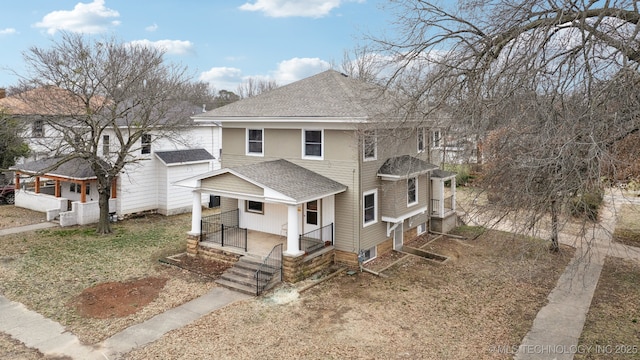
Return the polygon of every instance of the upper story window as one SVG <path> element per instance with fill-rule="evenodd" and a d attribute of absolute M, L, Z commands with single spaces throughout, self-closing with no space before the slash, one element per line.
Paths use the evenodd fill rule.
<path fill-rule="evenodd" d="M 378 213 L 377 204 L 377 189 L 376 189 L 363 193 L 363 226 L 368 226 L 377 222 L 377 211 Z"/>
<path fill-rule="evenodd" d="M 407 178 L 407 204 L 408 206 L 413 205 L 417 203 L 417 177 Z"/>
<path fill-rule="evenodd" d="M 432 147 L 441 147 L 442 137 L 441 131 L 439 130 L 433 130 L 432 133 Z"/>
<path fill-rule="evenodd" d="M 264 131 L 263 129 L 247 129 L 247 144 L 246 151 L 247 155 L 256 155 L 261 156 L 264 154 L 264 150 L 263 143 L 264 139 L 263 135 Z"/>
<path fill-rule="evenodd" d="M 109 135 L 103 135 L 102 142 L 102 150 L 103 156 L 107 156 L 110 152 L 110 139 Z"/>
<path fill-rule="evenodd" d="M 375 130 L 364 131 L 363 142 L 363 158 L 366 162 L 366 160 L 375 160 L 377 157 L 377 141 L 376 134 Z"/>
<path fill-rule="evenodd" d="M 152 137 L 151 135 L 147 133 L 143 133 L 141 137 L 141 153 L 144 154 L 150 154 L 151 152 L 151 147 Z"/>
<path fill-rule="evenodd" d="M 426 144 L 425 129 L 423 128 L 418 128 L 417 131 L 417 152 L 420 153 L 424 152 L 426 149 Z"/>
<path fill-rule="evenodd" d="M 32 137 L 43 137 L 44 135 L 44 124 L 43 120 L 35 120 L 32 125 Z"/>
<path fill-rule="evenodd" d="M 323 154 L 323 130 L 303 130 L 303 158 L 322 158 Z"/>

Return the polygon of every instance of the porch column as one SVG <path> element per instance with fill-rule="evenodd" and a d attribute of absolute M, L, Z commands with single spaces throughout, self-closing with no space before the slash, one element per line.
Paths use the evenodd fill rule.
<path fill-rule="evenodd" d="M 191 235 L 200 235 L 201 231 L 202 204 L 201 203 L 201 194 L 195 190 L 193 193 L 192 217 L 191 231 L 188 233 Z"/>
<path fill-rule="evenodd" d="M 451 198 L 452 204 L 451 202 L 452 211 L 455 211 L 456 209 L 456 179 L 454 176 L 451 180 L 451 186 L 452 200 Z"/>
<path fill-rule="evenodd" d="M 439 199 L 440 197 L 438 213 L 440 217 L 444 216 L 445 212 L 445 188 L 444 183 L 446 182 L 442 179 L 439 179 L 439 192 L 440 194 Z"/>
<path fill-rule="evenodd" d="M 56 179 L 55 182 L 55 197 L 57 198 L 61 197 L 61 190 L 60 185 L 61 187 L 60 180 Z"/>
<path fill-rule="evenodd" d="M 298 256 L 304 254 L 299 248 L 299 233 L 298 226 L 299 228 L 298 209 L 298 205 L 287 205 L 288 213 L 287 236 L 287 249 L 283 254 L 290 256 Z"/>
<path fill-rule="evenodd" d="M 36 194 L 40 193 L 40 177 L 36 176 L 38 177 L 35 177 L 35 188 L 34 190 Z"/>
<path fill-rule="evenodd" d="M 15 190 L 20 190 L 20 173 L 18 172 L 16 172 L 15 177 Z"/>

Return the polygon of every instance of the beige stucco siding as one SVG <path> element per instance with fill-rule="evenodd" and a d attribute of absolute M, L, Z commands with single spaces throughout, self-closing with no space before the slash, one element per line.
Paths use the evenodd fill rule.
<path fill-rule="evenodd" d="M 229 173 L 228 173 L 201 180 L 201 184 L 203 189 L 208 189 L 215 190 L 259 196 L 263 196 L 264 192 L 262 188 L 258 186 Z"/>

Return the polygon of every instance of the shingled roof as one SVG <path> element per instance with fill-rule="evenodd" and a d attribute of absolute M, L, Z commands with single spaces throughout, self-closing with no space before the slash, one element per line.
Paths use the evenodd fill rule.
<path fill-rule="evenodd" d="M 207 150 L 203 149 L 187 149 L 185 150 L 163 151 L 156 151 L 155 154 L 161 161 L 167 165 L 177 164 L 182 163 L 187 163 L 200 162 L 214 160 L 214 156 L 210 154 Z"/>
<path fill-rule="evenodd" d="M 28 174 L 41 174 L 43 173 L 50 176 L 54 176 L 78 180 L 82 180 L 95 179 L 96 177 L 90 165 L 86 160 L 79 158 L 75 158 L 65 162 L 56 167 L 55 166 L 62 158 L 47 158 L 34 161 L 12 167 L 11 170 L 22 172 Z"/>
<path fill-rule="evenodd" d="M 235 118 L 293 118 L 324 117 L 353 118 L 365 120 L 371 120 L 379 116 L 388 117 L 399 108 L 395 103 L 396 99 L 388 94 L 382 87 L 355 79 L 334 70 L 328 70 L 318 74 L 284 86 L 194 116 L 193 120 L 231 120 Z"/>
<path fill-rule="evenodd" d="M 429 172 L 438 168 L 437 166 L 417 158 L 408 155 L 404 155 L 387 159 L 383 165 L 380 168 L 377 175 L 382 177 L 399 178 L 405 178 Z"/>

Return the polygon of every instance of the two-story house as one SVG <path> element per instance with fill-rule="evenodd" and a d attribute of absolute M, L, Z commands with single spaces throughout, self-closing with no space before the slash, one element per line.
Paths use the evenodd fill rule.
<path fill-rule="evenodd" d="M 303 257 L 318 249 L 313 238 L 332 251 L 335 261 L 356 265 L 359 259 L 365 262 L 394 248 L 400 248 L 406 239 L 425 232 L 430 228 L 445 232 L 455 225 L 455 174 L 443 171 L 429 162 L 430 131 L 425 121 L 411 118 L 398 102 L 377 86 L 353 79 L 332 69 L 271 91 L 194 116 L 195 121 L 217 121 L 222 125 L 222 169 L 179 182 L 194 189 L 191 236 L 202 241 L 197 246 L 190 242 L 189 251 L 195 254 L 222 222 L 230 222 L 229 227 L 249 230 L 248 241 L 260 241 L 258 235 L 252 240 L 251 234 L 271 234 L 282 236 L 285 247 L 284 256 L 291 258 Z M 199 212 L 201 192 L 221 196 L 222 212 L 232 214 L 227 220 L 218 218 L 213 229 Z"/>
<path fill-rule="evenodd" d="M 78 111 L 62 90 L 54 87 L 42 87 L 18 95 L 0 99 L 0 107 L 6 115 L 20 119 L 24 124 L 24 138 L 32 150 L 32 157 L 22 160 L 13 168 L 17 189 L 15 195 L 15 206 L 47 213 L 47 220 L 59 219 L 61 226 L 98 222 L 99 216 L 97 180 L 86 160 L 78 159 L 56 166 L 62 156 L 70 151 L 60 130 L 51 126 L 52 120 L 63 121 L 70 112 Z M 189 190 L 171 185 L 174 181 L 220 168 L 219 156 L 220 150 L 220 130 L 218 122 L 199 122 L 172 132 L 169 136 L 160 129 L 151 128 L 138 140 L 129 156 L 136 161 L 126 166 L 122 173 L 112 185 L 109 209 L 115 216 L 120 217 L 143 212 L 158 212 L 165 215 L 169 215 L 191 211 L 192 204 Z M 105 128 L 98 140 L 98 153 L 107 162 L 117 155 L 118 135 L 113 128 Z M 42 101 L 51 102 L 56 99 L 60 103 L 39 107 Z M 123 120 L 120 134 L 127 134 L 127 125 Z M 196 112 L 202 112 L 202 108 L 194 106 L 190 115 Z M 208 195 L 203 194 L 203 201 L 208 201 Z"/>

